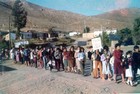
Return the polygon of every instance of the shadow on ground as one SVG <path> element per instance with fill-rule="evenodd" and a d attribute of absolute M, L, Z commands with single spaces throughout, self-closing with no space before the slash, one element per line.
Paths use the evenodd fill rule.
<path fill-rule="evenodd" d="M 0 65 L 0 72 L 7 72 L 17 70 L 17 69 L 9 67 L 2 65 Z"/>

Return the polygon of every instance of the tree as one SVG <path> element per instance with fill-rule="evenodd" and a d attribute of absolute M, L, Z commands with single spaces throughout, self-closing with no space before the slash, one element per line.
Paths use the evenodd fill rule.
<path fill-rule="evenodd" d="M 132 38 L 133 36 L 133 41 L 135 45 L 139 45 L 140 43 L 140 37 L 139 39 L 140 35 L 140 18 L 136 18 L 138 19 L 135 19 L 133 27 Z"/>
<path fill-rule="evenodd" d="M 52 27 L 50 28 L 49 28 L 48 32 L 50 35 L 50 36 L 54 37 L 58 37 L 58 31 L 57 33 L 54 29 L 57 27 Z"/>
<path fill-rule="evenodd" d="M 17 32 L 16 33 L 18 39 L 20 36 L 20 29 L 25 27 L 27 22 L 27 10 L 26 12 L 21 1 L 20 0 L 16 0 L 12 9 L 12 14 L 14 17 L 14 27 L 18 28 L 17 29 Z"/>
<path fill-rule="evenodd" d="M 105 32 L 103 32 L 101 38 L 103 47 L 104 46 L 106 46 L 104 45 L 110 46 L 111 44 L 109 37 L 109 35 Z"/>
<path fill-rule="evenodd" d="M 89 33 L 90 32 L 90 28 L 86 26 L 84 29 L 84 33 Z"/>
<path fill-rule="evenodd" d="M 4 49 L 9 47 L 7 43 L 3 38 L 0 42 L 0 49 Z"/>
<path fill-rule="evenodd" d="M 122 29 L 117 32 L 117 34 L 120 38 L 119 42 L 127 45 L 132 45 L 133 43 L 132 35 L 132 31 L 130 29 L 126 28 Z"/>

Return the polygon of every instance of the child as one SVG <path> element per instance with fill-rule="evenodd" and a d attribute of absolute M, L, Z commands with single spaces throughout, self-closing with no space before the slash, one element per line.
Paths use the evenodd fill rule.
<path fill-rule="evenodd" d="M 111 72 L 113 80 L 114 80 L 114 57 L 113 55 L 110 59 L 109 64 L 110 62 L 111 68 Z"/>
<path fill-rule="evenodd" d="M 131 86 L 133 86 L 132 77 L 133 77 L 132 68 L 133 59 L 132 56 L 132 51 L 128 51 L 126 54 L 125 65 L 126 70 L 125 73 L 127 78 L 128 78 L 126 83 Z"/>
<path fill-rule="evenodd" d="M 110 54 L 108 46 L 104 46 L 103 53 L 101 56 L 102 66 L 102 79 L 105 80 L 107 74 L 108 78 L 108 80 L 111 81 L 110 76 L 111 72 L 110 71 L 110 67 L 109 69 L 110 65 L 109 62 L 110 58 Z"/>

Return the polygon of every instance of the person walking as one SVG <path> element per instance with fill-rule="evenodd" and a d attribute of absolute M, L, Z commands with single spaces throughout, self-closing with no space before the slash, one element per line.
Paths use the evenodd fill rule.
<path fill-rule="evenodd" d="M 65 47 L 62 54 L 63 56 L 64 69 L 65 72 L 69 71 L 68 70 L 68 56 L 69 54 L 66 47 Z"/>
<path fill-rule="evenodd" d="M 109 62 L 110 58 L 110 54 L 108 46 L 104 46 L 103 53 L 101 56 L 102 66 L 102 79 L 105 80 L 106 76 L 108 76 L 108 80 L 111 81 L 110 77 L 111 77 L 110 65 Z"/>
<path fill-rule="evenodd" d="M 82 47 L 78 46 L 76 51 L 75 52 L 75 56 L 76 68 L 77 73 L 80 74 L 81 73 L 80 64 L 78 57 L 79 51 L 80 53 L 81 48 Z"/>
<path fill-rule="evenodd" d="M 96 79 L 100 77 L 102 80 L 102 69 L 101 56 L 101 52 L 100 54 L 99 50 L 95 50 L 95 55 L 94 53 L 95 57 L 94 55 L 95 61 L 95 67 L 93 71 L 93 77 Z M 99 71 L 98 69 L 99 67 Z"/>
<path fill-rule="evenodd" d="M 30 65 L 29 60 L 30 62 L 30 57 L 29 59 L 30 55 L 30 50 L 27 48 L 25 48 L 23 52 L 24 56 L 25 61 L 24 59 L 26 65 L 29 66 Z"/>
<path fill-rule="evenodd" d="M 60 71 L 61 58 L 61 53 L 59 48 L 56 48 L 56 52 L 55 50 L 54 54 L 56 65 L 55 64 L 57 71 Z"/>
<path fill-rule="evenodd" d="M 47 48 L 43 48 L 42 56 L 43 58 L 44 68 L 47 69 L 47 64 L 49 60 L 48 59 L 48 55 L 49 55 L 46 49 Z"/>
<path fill-rule="evenodd" d="M 134 46 L 133 50 L 134 49 L 133 55 L 132 56 L 134 61 L 133 66 L 133 80 L 136 81 L 137 81 L 137 78 L 136 77 L 138 68 L 140 68 L 140 57 L 139 46 L 135 45 L 137 46 Z"/>
<path fill-rule="evenodd" d="M 75 56 L 74 46 L 71 46 L 69 52 L 68 64 L 69 66 L 69 72 L 74 72 L 75 63 L 75 59 L 74 54 Z"/>
<path fill-rule="evenodd" d="M 133 79 L 133 74 L 132 70 L 133 64 L 132 51 L 128 51 L 126 54 L 125 64 L 125 68 L 126 68 L 125 74 L 127 78 L 127 82 L 126 83 L 131 86 L 133 86 L 134 85 L 132 79 L 133 81 L 132 77 Z"/>
<path fill-rule="evenodd" d="M 85 49 L 81 47 L 79 52 L 78 55 L 78 59 L 80 63 L 80 70 L 82 74 L 83 76 L 84 74 L 84 70 L 85 66 L 86 56 L 84 50 Z"/>
<path fill-rule="evenodd" d="M 33 59 L 35 67 L 35 68 L 39 67 L 37 65 L 37 50 L 34 50 L 33 53 Z"/>
<path fill-rule="evenodd" d="M 117 75 L 121 75 L 122 79 L 122 82 L 125 83 L 123 71 L 123 67 L 122 58 L 122 52 L 120 46 L 122 46 L 118 43 L 116 44 L 115 45 L 115 49 L 113 54 L 114 56 L 114 79 L 116 84 L 117 82 L 117 78 L 116 80 L 117 76 Z"/>

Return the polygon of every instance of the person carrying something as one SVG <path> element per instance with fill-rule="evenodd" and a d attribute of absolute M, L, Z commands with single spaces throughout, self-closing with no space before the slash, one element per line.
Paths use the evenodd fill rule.
<path fill-rule="evenodd" d="M 57 71 L 60 71 L 61 58 L 61 53 L 59 48 L 56 48 L 56 52 L 55 50 L 54 54 L 56 65 L 55 64 Z"/>

